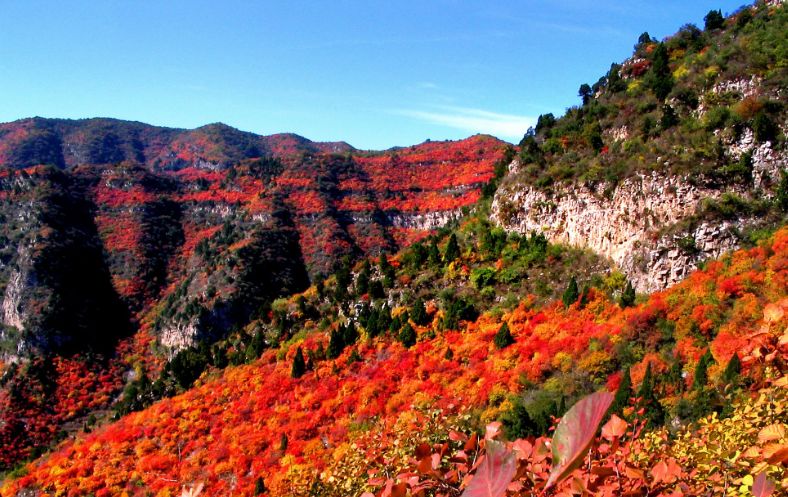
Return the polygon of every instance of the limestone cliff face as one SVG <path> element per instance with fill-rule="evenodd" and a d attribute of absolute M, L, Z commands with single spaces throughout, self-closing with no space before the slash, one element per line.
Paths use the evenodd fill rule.
<path fill-rule="evenodd" d="M 709 200 L 719 200 L 726 194 L 734 194 L 746 201 L 770 197 L 786 164 L 786 155 L 773 151 L 768 144 L 755 148 L 746 133 L 740 143 L 732 144 L 732 152 L 753 151 L 753 178 L 751 184 L 733 185 L 724 188 L 707 186 L 697 178 L 661 175 L 654 173 L 632 177 L 614 186 L 602 183 L 593 187 L 577 184 L 564 185 L 547 192 L 516 180 L 518 165 L 515 161 L 510 167 L 510 177 L 497 192 L 492 205 L 491 220 L 506 229 L 523 233 L 541 230 L 551 241 L 589 248 L 611 259 L 631 280 L 638 291 L 645 292 L 660 290 L 680 280 L 696 268 L 699 262 L 716 257 L 740 245 L 741 231 L 759 225 L 762 220 L 757 216 L 744 213 L 723 219 L 702 215 Z"/>

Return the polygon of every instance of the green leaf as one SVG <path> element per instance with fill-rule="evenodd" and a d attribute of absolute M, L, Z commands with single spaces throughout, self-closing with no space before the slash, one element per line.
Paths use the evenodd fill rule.
<path fill-rule="evenodd" d="M 553 467 L 546 485 L 547 489 L 561 482 L 580 466 L 584 457 L 592 442 L 601 422 L 613 401 L 614 395 L 607 392 L 597 392 L 582 399 L 578 402 L 564 415 L 555 431 L 552 441 Z"/>

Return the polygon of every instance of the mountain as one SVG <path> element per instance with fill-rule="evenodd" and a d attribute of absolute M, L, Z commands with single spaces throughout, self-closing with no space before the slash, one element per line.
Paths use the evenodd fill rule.
<path fill-rule="evenodd" d="M 784 211 L 772 210 L 770 201 L 788 188 L 784 174 L 788 163 L 784 139 L 788 114 L 783 93 L 788 83 L 785 35 L 788 17 L 781 2 L 768 2 L 745 8 L 706 31 L 687 24 L 674 35 L 658 42 L 645 33 L 639 39 L 632 57 L 612 67 L 596 84 L 580 86 L 582 103 L 557 119 L 551 114 L 541 116 L 535 129 L 520 142 L 520 153 L 496 195 L 492 217 L 501 227 L 525 233 L 543 229 L 550 240 L 585 246 L 612 259 L 632 279 L 638 291 L 657 291 L 686 277 L 702 261 L 744 244 L 752 232 L 786 221 Z"/>
<path fill-rule="evenodd" d="M 788 490 L 787 426 L 788 346 L 788 176 L 785 165 L 786 7 L 777 0 L 744 7 L 727 18 L 711 10 L 702 29 L 688 25 L 662 43 L 642 34 L 631 59 L 612 67 L 598 83 L 579 87 L 582 103 L 559 118 L 545 114 L 516 148 L 482 134 L 457 142 L 433 142 L 381 152 L 360 151 L 341 144 L 317 144 L 293 135 L 262 137 L 219 125 L 179 131 L 114 120 L 26 120 L 3 125 L 0 149 L 5 165 L 0 172 L 0 278 L 3 295 L 0 337 L 0 468 L 5 469 L 0 496 L 87 495 L 290 495 L 303 496 L 514 495 L 775 495 Z"/>

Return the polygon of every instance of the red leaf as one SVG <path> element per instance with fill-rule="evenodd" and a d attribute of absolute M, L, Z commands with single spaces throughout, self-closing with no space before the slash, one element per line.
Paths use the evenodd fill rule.
<path fill-rule="evenodd" d="M 627 425 L 626 421 L 623 420 L 614 414 L 611 418 L 602 428 L 602 437 L 610 441 L 617 437 L 619 438 L 626 433 Z"/>
<path fill-rule="evenodd" d="M 755 477 L 752 488 L 752 493 L 754 497 L 768 497 L 774 492 L 775 488 L 775 484 L 770 480 L 766 477 L 766 472 L 761 472 Z"/>
<path fill-rule="evenodd" d="M 601 422 L 614 399 L 613 394 L 606 392 L 597 392 L 584 398 L 577 403 L 564 415 L 555 431 L 552 441 L 553 461 L 553 468 L 545 488 L 548 489 L 564 480 L 573 471 L 580 466 Z"/>
<path fill-rule="evenodd" d="M 514 476 L 516 469 L 516 460 L 513 453 L 505 447 L 503 443 L 488 439 L 486 443 L 486 455 L 461 497 L 501 497 L 505 495 L 507 487 Z"/>

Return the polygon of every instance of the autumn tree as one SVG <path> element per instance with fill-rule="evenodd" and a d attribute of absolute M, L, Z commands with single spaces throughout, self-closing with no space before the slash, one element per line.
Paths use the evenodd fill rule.
<path fill-rule="evenodd" d="M 494 337 L 494 344 L 498 349 L 502 349 L 514 343 L 515 341 L 506 322 L 503 322 L 499 329 L 496 333 Z"/>

